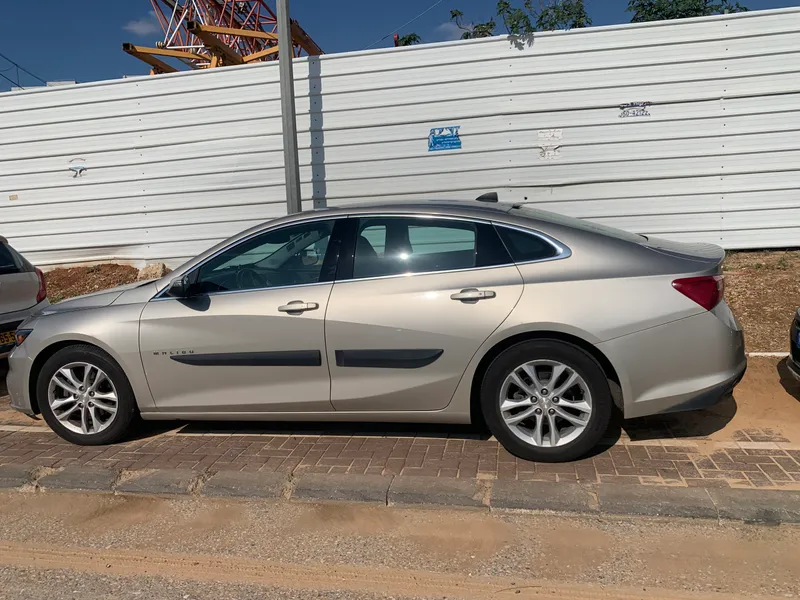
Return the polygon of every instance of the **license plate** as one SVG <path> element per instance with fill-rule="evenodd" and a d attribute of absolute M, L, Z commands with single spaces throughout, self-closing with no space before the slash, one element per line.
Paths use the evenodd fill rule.
<path fill-rule="evenodd" d="M 0 332 L 0 346 L 8 345 L 15 343 L 15 332 Z"/>

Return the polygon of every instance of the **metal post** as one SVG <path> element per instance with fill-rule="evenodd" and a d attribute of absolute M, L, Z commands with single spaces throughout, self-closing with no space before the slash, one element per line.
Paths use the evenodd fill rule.
<path fill-rule="evenodd" d="M 297 213 L 302 211 L 300 184 L 298 150 L 293 71 L 293 47 L 289 8 L 289 0 L 277 0 L 278 41 L 279 45 L 279 68 L 284 154 L 287 204 L 287 210 L 289 214 Z"/>

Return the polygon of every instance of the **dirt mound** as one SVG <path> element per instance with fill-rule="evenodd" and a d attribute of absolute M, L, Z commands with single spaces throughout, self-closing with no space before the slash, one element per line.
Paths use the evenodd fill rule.
<path fill-rule="evenodd" d="M 135 282 L 139 271 L 134 267 L 126 265 L 110 264 L 102 264 L 88 267 L 61 268 L 50 271 L 45 274 L 48 290 L 48 296 L 51 302 L 55 303 L 68 298 L 92 293 Z"/>
<path fill-rule="evenodd" d="M 745 331 L 747 351 L 788 351 L 789 328 L 796 310 L 800 305 L 800 251 L 766 251 L 762 252 L 730 252 L 725 263 L 726 285 L 726 298 L 737 317 L 741 322 Z"/>

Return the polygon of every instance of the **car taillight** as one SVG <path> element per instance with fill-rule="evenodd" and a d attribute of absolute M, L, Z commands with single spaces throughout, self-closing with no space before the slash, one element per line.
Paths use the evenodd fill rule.
<path fill-rule="evenodd" d="M 39 288 L 37 293 L 36 300 L 37 304 L 41 302 L 46 299 L 47 295 L 47 288 L 45 278 L 43 273 L 40 269 L 36 268 L 36 273 L 38 277 L 39 281 Z"/>
<path fill-rule="evenodd" d="M 672 282 L 674 288 L 707 310 L 713 309 L 724 298 L 724 276 L 708 276 L 679 279 Z"/>

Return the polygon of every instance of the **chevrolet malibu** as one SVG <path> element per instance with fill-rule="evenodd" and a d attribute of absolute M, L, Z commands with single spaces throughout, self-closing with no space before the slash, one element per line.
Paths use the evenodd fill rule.
<path fill-rule="evenodd" d="M 27 320 L 16 333 L 17 345 L 10 358 L 8 385 L 14 407 L 27 414 L 40 413 L 58 435 L 80 445 L 108 444 L 123 439 L 135 419 L 374 421 L 449 423 L 483 422 L 509 451 L 522 458 L 548 462 L 576 459 L 600 442 L 616 409 L 626 418 L 704 408 L 716 403 L 736 385 L 746 368 L 742 331 L 723 298 L 722 250 L 715 245 L 679 243 L 636 235 L 522 206 L 475 202 L 421 202 L 361 206 L 305 213 L 271 221 L 240 234 L 196 257 L 165 278 L 58 303 Z"/>

